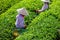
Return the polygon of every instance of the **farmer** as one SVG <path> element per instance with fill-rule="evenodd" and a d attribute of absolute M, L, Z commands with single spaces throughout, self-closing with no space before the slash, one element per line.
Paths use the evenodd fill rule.
<path fill-rule="evenodd" d="M 35 12 L 39 13 L 44 11 L 45 10 L 49 8 L 49 6 L 50 0 L 40 0 L 44 2 L 44 4 L 41 10 L 35 10 Z"/>
<path fill-rule="evenodd" d="M 17 9 L 18 15 L 16 17 L 16 21 L 15 26 L 16 24 L 16 30 L 14 32 L 14 36 L 18 36 L 18 33 L 17 32 L 21 30 L 19 29 L 25 29 L 26 27 L 26 25 L 24 23 L 24 16 L 27 16 L 28 14 L 27 10 L 24 8 L 20 8 L 22 9 Z"/>

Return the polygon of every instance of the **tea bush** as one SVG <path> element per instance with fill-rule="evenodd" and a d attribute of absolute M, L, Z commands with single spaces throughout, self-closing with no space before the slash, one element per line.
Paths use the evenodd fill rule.
<path fill-rule="evenodd" d="M 50 8 L 47 12 L 47 10 L 44 12 L 40 13 L 40 15 L 39 15 L 34 19 L 33 20 L 31 24 L 30 24 L 26 30 L 28 30 L 22 35 L 21 35 L 14 40 L 58 40 L 56 38 L 58 34 L 57 33 L 57 29 L 60 29 L 60 16 L 59 18 L 60 14 L 60 8 L 59 4 L 60 6 L 60 1 L 59 0 L 55 2 L 53 2 L 50 6 Z"/>
<path fill-rule="evenodd" d="M 12 6 L 22 0 L 16 0 L 18 1 L 14 0 L 0 0 L 0 14 L 4 13 L 4 12 L 10 8 Z"/>
<path fill-rule="evenodd" d="M 29 16 L 25 17 L 25 22 L 27 25 L 32 22 L 30 21 L 37 16 L 36 13 L 35 14 L 32 10 L 41 8 L 42 4 L 41 1 L 37 0 L 28 0 L 30 1 L 26 0 L 22 0 L 24 1 L 21 1 L 10 8 L 8 9 L 10 10 L 8 10 L 4 13 L 0 15 L 0 40 L 13 40 L 13 35 L 12 34 L 15 27 L 15 22 L 16 16 L 17 14 L 16 9 L 24 7 L 28 10 L 29 14 Z"/>

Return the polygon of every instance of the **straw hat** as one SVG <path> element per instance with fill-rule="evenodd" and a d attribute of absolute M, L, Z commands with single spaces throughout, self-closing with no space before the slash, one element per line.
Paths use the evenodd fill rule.
<path fill-rule="evenodd" d="M 50 4 L 50 0 L 40 0 L 44 2 L 49 2 Z"/>
<path fill-rule="evenodd" d="M 19 8 L 21 9 L 17 9 L 17 12 L 20 14 L 27 16 L 28 14 L 27 10 L 24 8 Z"/>

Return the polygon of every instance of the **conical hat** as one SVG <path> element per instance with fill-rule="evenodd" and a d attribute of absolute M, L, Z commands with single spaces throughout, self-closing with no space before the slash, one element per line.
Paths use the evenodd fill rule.
<path fill-rule="evenodd" d="M 24 8 L 19 8 L 21 9 L 17 9 L 17 12 L 20 14 L 27 16 L 28 14 L 27 10 Z"/>
<path fill-rule="evenodd" d="M 49 2 L 50 4 L 50 0 L 40 0 L 44 2 Z"/>

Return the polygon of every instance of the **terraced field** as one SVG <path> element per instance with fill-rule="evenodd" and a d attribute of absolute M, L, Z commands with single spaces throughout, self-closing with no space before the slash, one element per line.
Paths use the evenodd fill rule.
<path fill-rule="evenodd" d="M 27 1 L 29 0 L 24 0 L 20 1 L 18 0 L 18 3 L 17 1 L 13 4 L 13 0 L 12 3 L 13 5 L 10 4 L 12 6 L 8 6 L 10 7 L 5 9 L 9 9 L 4 12 L 2 10 L 2 14 L 0 16 L 0 40 L 14 40 L 14 38 L 12 34 L 15 27 L 15 23 L 16 17 L 17 14 L 16 9 L 24 7 L 28 10 L 29 14 L 30 15 L 25 17 L 25 22 L 27 25 L 27 29 L 23 30 L 20 35 L 20 36 L 15 39 L 16 40 L 58 40 L 56 39 L 57 37 L 57 29 L 60 29 L 60 7 L 59 9 L 60 5 L 59 7 L 60 3 L 59 4 L 60 0 L 52 0 L 52 2 L 51 2 L 49 10 L 47 10 L 43 12 L 38 15 L 32 10 L 39 9 L 41 8 L 43 3 L 39 0 L 31 0 Z M 10 3 L 6 3 L 8 4 Z M 16 4 L 15 5 L 15 3 L 16 3 Z M 1 9 L 1 8 L 0 7 L 0 9 Z M 4 11 L 4 8 L 3 9 Z"/>

